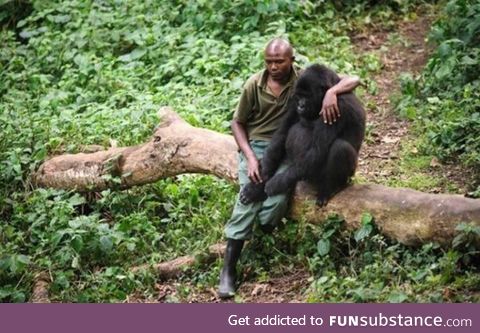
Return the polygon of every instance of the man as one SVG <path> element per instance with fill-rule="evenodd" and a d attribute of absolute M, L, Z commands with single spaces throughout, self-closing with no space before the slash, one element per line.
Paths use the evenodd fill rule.
<path fill-rule="evenodd" d="M 250 181 L 257 183 L 262 182 L 259 162 L 273 134 L 280 124 L 283 117 L 286 113 L 286 105 L 299 74 L 297 68 L 293 66 L 294 59 L 293 50 L 289 42 L 283 39 L 275 38 L 268 43 L 264 51 L 265 69 L 254 75 L 246 82 L 231 124 L 233 135 L 239 148 L 239 183 L 241 188 Z M 288 199 L 288 194 L 281 194 L 267 198 L 264 202 L 260 202 L 244 205 L 237 199 L 231 218 L 226 225 L 225 232 L 227 239 L 227 246 L 224 259 L 224 265 L 220 274 L 219 297 L 224 298 L 232 297 L 235 293 L 236 265 L 243 247 L 244 241 L 251 236 L 254 220 L 259 219 L 260 227 L 264 232 L 271 232 L 284 215 L 287 209 Z M 339 83 L 327 91 L 320 112 L 325 122 L 332 124 L 340 115 L 337 103 L 337 94 L 352 91 L 359 83 L 359 79 L 355 77 L 344 76 Z M 282 172 L 287 166 L 285 161 L 276 172 Z"/>

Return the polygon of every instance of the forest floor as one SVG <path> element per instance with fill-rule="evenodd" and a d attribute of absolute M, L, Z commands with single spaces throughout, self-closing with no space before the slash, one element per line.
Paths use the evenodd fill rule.
<path fill-rule="evenodd" d="M 438 193 L 444 193 L 451 192 L 464 194 L 468 192 L 469 180 L 474 177 L 470 170 L 466 170 L 456 163 L 441 163 L 433 156 L 428 162 L 428 167 L 407 166 L 408 170 L 417 174 L 415 178 L 405 181 L 408 177 L 412 177 L 411 172 L 406 172 L 401 160 L 402 156 L 409 155 L 414 158 L 418 151 L 415 145 L 415 139 L 410 134 L 409 127 L 411 122 L 398 116 L 391 100 L 401 93 L 399 76 L 403 73 L 409 73 L 414 76 L 419 74 L 427 62 L 431 47 L 425 42 L 433 19 L 428 16 L 419 16 L 415 21 L 399 22 L 394 31 L 373 31 L 352 36 L 353 42 L 359 52 L 376 52 L 381 58 L 382 70 L 373 77 L 379 89 L 375 95 L 367 93 L 364 97 L 367 113 L 367 137 L 361 149 L 357 174 L 361 180 L 367 183 L 377 183 L 394 186 L 398 184 L 404 187 L 413 187 L 425 192 Z M 435 180 L 424 188 L 414 181 L 419 178 L 429 178 Z"/>
<path fill-rule="evenodd" d="M 407 177 L 398 166 L 406 143 L 414 141 L 409 135 L 409 122 L 401 118 L 394 112 L 391 98 L 400 92 L 399 75 L 405 73 L 418 74 L 426 63 L 430 51 L 426 39 L 432 20 L 429 16 L 421 15 L 415 19 L 408 21 L 400 21 L 391 29 L 374 29 L 356 33 L 351 36 L 356 52 L 374 52 L 380 57 L 382 68 L 374 77 L 378 88 L 375 94 L 366 93 L 363 97 L 367 112 L 367 139 L 362 147 L 357 174 L 361 182 L 386 184 L 387 179 Z M 243 280 L 235 298 L 224 302 L 266 303 L 297 302 L 306 302 L 305 293 L 311 282 L 307 267 L 295 267 L 280 276 L 270 276 L 267 282 L 248 281 L 248 268 L 244 264 Z M 160 282 L 155 286 L 158 292 L 156 299 L 145 299 L 140 296 L 131 295 L 127 302 L 223 302 L 218 297 L 214 288 L 200 289 L 183 281 L 171 280 Z M 453 165 L 442 164 L 433 157 L 427 171 L 429 177 L 440 179 L 435 187 L 426 190 L 432 192 L 450 192 L 465 193 L 469 176 L 465 178 L 465 171 Z M 415 155 L 416 149 L 413 143 L 405 146 Z M 187 293 L 178 290 L 189 288 Z"/>

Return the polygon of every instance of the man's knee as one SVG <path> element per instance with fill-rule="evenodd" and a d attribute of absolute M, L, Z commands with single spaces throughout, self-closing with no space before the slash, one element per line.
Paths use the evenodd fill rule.
<path fill-rule="evenodd" d="M 275 196 L 269 197 L 263 204 L 258 215 L 259 219 L 261 225 L 276 225 L 285 215 L 288 208 L 289 196 L 284 194 L 280 194 Z"/>
<path fill-rule="evenodd" d="M 224 231 L 227 238 L 243 240 L 249 239 L 252 231 L 254 221 L 256 217 L 258 212 L 261 208 L 261 203 L 252 203 L 245 205 L 241 203 L 237 196 L 237 200 L 236 202 L 231 216 L 225 226 Z"/>

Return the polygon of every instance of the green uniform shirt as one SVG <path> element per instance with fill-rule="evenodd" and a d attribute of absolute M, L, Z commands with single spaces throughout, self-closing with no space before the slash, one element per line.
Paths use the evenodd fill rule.
<path fill-rule="evenodd" d="M 286 106 L 293 89 L 294 84 L 298 77 L 298 73 L 299 69 L 294 66 L 289 80 L 278 97 L 275 96 L 268 87 L 267 83 L 268 73 L 266 69 L 259 72 L 250 77 L 245 84 L 238 104 L 234 114 L 233 118 L 239 122 L 245 124 L 249 140 L 270 140 L 275 130 L 279 128 L 281 121 L 286 112 Z"/>

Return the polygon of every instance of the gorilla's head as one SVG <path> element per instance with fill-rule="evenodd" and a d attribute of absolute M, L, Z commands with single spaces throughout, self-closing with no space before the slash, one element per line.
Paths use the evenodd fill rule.
<path fill-rule="evenodd" d="M 319 114 L 321 110 L 324 97 L 327 90 L 338 82 L 339 78 L 333 71 L 322 65 L 312 65 L 303 72 L 299 78 L 296 84 L 293 98 L 296 104 L 297 112 L 301 117 L 309 120 L 313 120 L 319 118 Z"/>
<path fill-rule="evenodd" d="M 294 101 L 296 104 L 297 112 L 300 117 L 310 120 L 318 119 L 322 105 L 323 99 L 325 92 L 319 91 L 315 91 L 316 86 L 314 82 L 310 82 L 308 77 L 304 76 L 298 79 L 295 89 L 294 96 Z"/>

